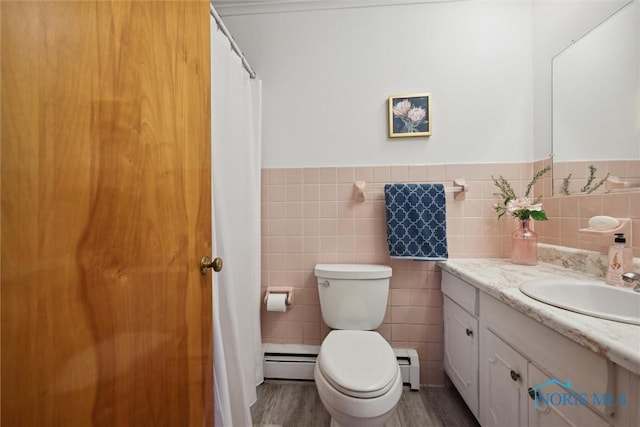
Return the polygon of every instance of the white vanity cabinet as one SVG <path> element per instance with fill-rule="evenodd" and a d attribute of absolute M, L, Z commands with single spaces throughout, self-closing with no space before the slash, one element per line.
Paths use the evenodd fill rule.
<path fill-rule="evenodd" d="M 528 379 L 526 358 L 521 355 L 489 330 L 484 330 L 482 340 L 481 377 L 480 381 L 481 387 L 481 415 L 482 425 L 488 427 L 519 426 L 526 426 L 528 421 L 528 401 L 527 389 Z"/>
<path fill-rule="evenodd" d="M 478 345 L 479 341 L 477 312 L 478 302 L 478 290 L 450 274 L 443 272 L 442 287 L 444 295 L 443 311 L 444 317 L 444 370 L 463 398 L 474 415 L 478 418 Z"/>
<path fill-rule="evenodd" d="M 528 375 L 529 385 L 528 392 L 530 397 L 528 423 L 528 427 L 581 427 L 585 426 L 594 427 L 607 427 L 611 424 L 591 411 L 581 406 L 577 406 L 565 405 L 561 406 L 547 403 L 540 396 L 536 397 L 533 387 L 543 383 L 549 379 L 549 376 L 543 372 L 534 365 L 530 363 L 528 365 Z M 547 396 L 559 396 L 564 395 L 565 390 L 557 384 L 549 384 L 544 391 Z"/>
<path fill-rule="evenodd" d="M 524 356 L 515 350 L 488 329 L 486 329 L 483 341 L 480 384 L 482 385 L 481 402 L 483 426 L 487 427 L 514 426 L 543 427 L 606 427 L 611 425 L 601 416 L 583 406 L 582 401 L 570 394 L 568 399 L 566 390 L 556 383 L 550 383 L 537 393 L 535 388 L 549 381 L 550 376 L 537 367 Z M 558 405 L 562 398 L 567 400 L 566 405 Z M 546 403 L 545 399 L 551 399 L 551 404 Z"/>
<path fill-rule="evenodd" d="M 589 407 L 576 405 L 575 399 L 564 396 L 583 393 L 591 404 L 593 391 L 600 395 L 604 393 L 615 394 L 615 366 L 596 354 L 486 294 L 480 293 L 479 299 L 480 321 L 480 421 L 483 426 L 532 426 L 541 425 L 566 426 L 607 426 L 612 424 L 605 420 L 610 409 L 602 405 Z M 552 405 L 541 413 L 530 395 L 530 388 L 532 394 L 537 390 L 545 396 L 552 396 Z M 571 384 L 570 390 L 563 390 L 559 384 Z"/>
<path fill-rule="evenodd" d="M 640 376 L 614 363 L 597 353 L 586 348 L 501 301 L 443 270 L 442 275 L 442 290 L 444 294 L 444 368 L 448 376 L 483 427 L 503 426 L 516 427 L 544 427 L 551 426 L 640 427 Z M 585 404 L 578 404 L 570 398 L 576 394 L 586 397 Z M 541 393 L 544 398 L 553 397 L 551 405 L 540 399 Z M 613 404 L 602 403 L 607 395 Z M 627 403 L 619 406 L 621 395 Z M 561 404 L 558 399 L 567 400 Z"/>

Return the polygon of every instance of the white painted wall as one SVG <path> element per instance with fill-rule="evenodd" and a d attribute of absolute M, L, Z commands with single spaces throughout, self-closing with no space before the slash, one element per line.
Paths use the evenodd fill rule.
<path fill-rule="evenodd" d="M 627 0 L 461 0 L 461 1 L 301 12 L 266 13 L 268 7 L 253 15 L 223 16 L 227 25 L 264 82 L 264 126 L 263 167 L 468 162 L 526 161 L 546 158 L 551 152 L 551 58 L 625 4 Z M 387 98 L 390 94 L 431 91 L 433 98 L 433 135 L 428 138 L 388 139 L 387 134 Z"/>
<path fill-rule="evenodd" d="M 464 1 L 394 6 L 223 17 L 225 22 L 264 83 L 263 113 L 263 167 L 294 167 L 344 165 L 503 162 L 533 160 L 532 6 L 530 1 L 499 1 Z M 387 99 L 390 94 L 432 92 L 432 137 L 388 139 Z"/>
<path fill-rule="evenodd" d="M 551 68 L 552 58 L 576 40 L 581 37 L 627 3 L 629 0 L 533 0 L 533 52 L 534 130 L 534 159 L 544 158 L 552 152 L 552 75 Z"/>
<path fill-rule="evenodd" d="M 627 160 L 640 158 L 640 111 L 639 107 L 640 43 L 639 0 L 635 0 L 554 58 L 553 63 L 553 144 L 554 158 L 559 161 L 576 160 Z"/>

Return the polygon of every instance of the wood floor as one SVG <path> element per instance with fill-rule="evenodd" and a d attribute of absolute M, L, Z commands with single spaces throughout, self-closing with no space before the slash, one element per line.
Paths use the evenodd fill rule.
<path fill-rule="evenodd" d="M 330 416 L 325 409 L 319 397 L 314 382 L 300 381 L 283 381 L 267 380 L 257 388 L 258 399 L 251 409 L 254 426 L 267 427 L 324 427 L 330 425 Z M 419 391 L 412 391 L 405 387 L 395 412 L 387 423 L 386 427 L 473 427 L 480 426 L 453 386 L 449 384 L 446 388 L 424 388 Z"/>

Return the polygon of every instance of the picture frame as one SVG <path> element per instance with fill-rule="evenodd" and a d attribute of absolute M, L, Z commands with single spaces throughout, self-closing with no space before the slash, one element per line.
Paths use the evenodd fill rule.
<path fill-rule="evenodd" d="M 416 94 L 394 95 L 389 96 L 388 103 L 389 138 L 404 137 L 410 137 L 431 136 L 431 93 L 418 93 Z"/>

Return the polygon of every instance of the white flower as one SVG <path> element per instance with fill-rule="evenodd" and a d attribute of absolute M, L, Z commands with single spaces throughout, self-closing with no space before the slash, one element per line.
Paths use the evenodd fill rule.
<path fill-rule="evenodd" d="M 542 211 L 542 203 L 534 204 L 532 200 L 527 197 L 521 197 L 509 201 L 506 206 L 508 212 L 512 215 L 516 214 L 519 212 L 527 210 L 528 211 Z"/>
<path fill-rule="evenodd" d="M 404 100 L 399 102 L 393 107 L 393 113 L 394 115 L 399 117 L 403 117 L 407 116 L 407 115 L 412 108 L 412 106 L 411 102 L 407 99 Z"/>
<path fill-rule="evenodd" d="M 426 110 L 422 107 L 414 107 L 409 110 L 407 114 L 408 118 L 415 124 L 419 124 L 425 119 L 426 115 Z"/>
<path fill-rule="evenodd" d="M 491 176 L 493 182 L 500 192 L 493 194 L 500 197 L 501 202 L 493 205 L 494 209 L 497 213 L 499 218 L 506 214 L 508 214 L 520 220 L 527 220 L 531 218 L 537 221 L 544 221 L 548 219 L 542 207 L 541 198 L 531 199 L 528 196 L 535 183 L 547 172 L 551 169 L 550 165 L 536 172 L 527 187 L 524 197 L 517 197 L 512 187 L 506 179 L 501 175 L 497 177 Z"/>

